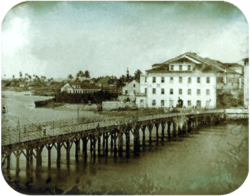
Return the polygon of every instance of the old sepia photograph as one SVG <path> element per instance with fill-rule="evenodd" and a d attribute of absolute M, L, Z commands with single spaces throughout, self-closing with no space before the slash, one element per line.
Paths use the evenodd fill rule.
<path fill-rule="evenodd" d="M 247 178 L 249 170 L 249 28 L 246 16 L 237 6 L 225 1 L 91 1 L 26 1 L 15 5 L 7 11 L 1 23 L 1 189 L 8 187 L 17 195 L 201 195 L 225 195 L 242 188 Z"/>

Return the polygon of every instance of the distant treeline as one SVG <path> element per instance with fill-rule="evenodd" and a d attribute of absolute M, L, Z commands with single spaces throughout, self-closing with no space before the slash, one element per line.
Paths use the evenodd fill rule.
<path fill-rule="evenodd" d="M 65 92 L 62 92 L 56 93 L 55 98 L 56 102 L 71 103 L 89 103 L 89 101 L 92 103 L 101 103 L 104 101 L 112 101 L 117 99 L 118 95 L 118 93 L 116 93 L 105 91 L 99 91 L 94 93 L 78 94 L 80 93 L 73 94 Z"/>

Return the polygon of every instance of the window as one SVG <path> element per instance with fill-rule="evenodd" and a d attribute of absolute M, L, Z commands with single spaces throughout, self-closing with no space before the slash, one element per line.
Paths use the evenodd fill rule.
<path fill-rule="evenodd" d="M 164 104 L 164 100 L 161 100 L 161 105 L 163 108 Z"/>
<path fill-rule="evenodd" d="M 156 89 L 154 87 L 152 90 L 152 94 L 156 94 Z"/>
<path fill-rule="evenodd" d="M 182 83 L 182 77 L 179 77 L 179 83 Z"/>
<path fill-rule="evenodd" d="M 157 82 L 156 81 L 156 77 L 153 77 L 153 83 Z"/>
<path fill-rule="evenodd" d="M 210 78 L 208 76 L 206 79 L 206 83 L 210 83 Z"/>
<path fill-rule="evenodd" d="M 126 91 L 125 89 L 125 96 L 128 92 L 127 89 Z"/>
<path fill-rule="evenodd" d="M 147 77 L 145 77 L 145 82 L 147 82 Z"/>
<path fill-rule="evenodd" d="M 197 89 L 197 95 L 200 95 L 200 89 Z"/>
<path fill-rule="evenodd" d="M 179 65 L 179 70 L 182 71 L 182 65 Z"/>
<path fill-rule="evenodd" d="M 206 95 L 210 95 L 210 89 L 206 89 Z"/>
<path fill-rule="evenodd" d="M 191 100 L 188 100 L 188 106 L 191 106 Z"/>
<path fill-rule="evenodd" d="M 164 94 L 164 89 L 161 89 L 161 94 Z"/>
<path fill-rule="evenodd" d="M 142 99 L 141 98 L 140 103 L 143 103 L 144 100 Z"/>
<path fill-rule="evenodd" d="M 174 65 L 171 65 L 170 69 L 171 67 L 171 70 L 174 70 Z"/>
<path fill-rule="evenodd" d="M 170 89 L 170 94 L 173 94 L 173 89 Z"/>
<path fill-rule="evenodd" d="M 134 96 L 136 94 L 136 90 L 133 90 Z"/>
<path fill-rule="evenodd" d="M 201 107 L 201 101 L 199 100 L 197 100 L 197 107 Z"/>
<path fill-rule="evenodd" d="M 188 78 L 188 83 L 191 83 L 191 77 Z"/>
<path fill-rule="evenodd" d="M 133 87 L 136 87 L 135 83 L 134 85 L 133 83 Z"/>
<path fill-rule="evenodd" d="M 217 77 L 217 83 L 223 83 L 223 77 Z"/>
<path fill-rule="evenodd" d="M 200 83 L 200 77 L 197 77 L 197 83 Z"/>
<path fill-rule="evenodd" d="M 179 94 L 182 95 L 182 89 L 179 89 Z"/>
<path fill-rule="evenodd" d="M 191 89 L 188 89 L 188 95 L 191 95 Z"/>
<path fill-rule="evenodd" d="M 173 77 L 170 77 L 170 83 L 173 83 Z"/>
<path fill-rule="evenodd" d="M 145 94 L 147 94 L 147 88 L 145 88 Z"/>
<path fill-rule="evenodd" d="M 164 83 L 165 82 L 164 77 L 161 77 L 161 82 Z"/>
<path fill-rule="evenodd" d="M 156 105 L 156 100 L 152 100 L 152 104 L 153 106 Z"/>
<path fill-rule="evenodd" d="M 188 71 L 191 71 L 191 65 L 188 65 Z"/>

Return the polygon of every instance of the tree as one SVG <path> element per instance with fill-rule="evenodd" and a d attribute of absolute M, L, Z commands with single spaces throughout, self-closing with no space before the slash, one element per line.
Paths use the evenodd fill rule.
<path fill-rule="evenodd" d="M 68 76 L 69 81 L 70 80 L 74 79 L 73 78 L 73 77 L 70 73 Z"/>
<path fill-rule="evenodd" d="M 90 75 L 88 70 L 86 70 L 84 75 L 85 75 L 86 78 L 90 78 Z"/>
<path fill-rule="evenodd" d="M 29 79 L 31 79 L 31 75 L 28 75 Z"/>
<path fill-rule="evenodd" d="M 11 76 L 13 77 L 13 81 L 14 80 L 15 76 L 16 75 Z"/>
<path fill-rule="evenodd" d="M 140 80 L 140 76 L 142 72 L 140 71 L 142 70 L 137 69 L 134 74 L 134 79 L 138 81 Z"/>
<path fill-rule="evenodd" d="M 20 78 L 22 78 L 22 72 L 21 71 L 19 72 Z"/>
<path fill-rule="evenodd" d="M 76 74 L 76 78 L 83 77 L 84 75 L 82 71 L 81 70 Z"/>

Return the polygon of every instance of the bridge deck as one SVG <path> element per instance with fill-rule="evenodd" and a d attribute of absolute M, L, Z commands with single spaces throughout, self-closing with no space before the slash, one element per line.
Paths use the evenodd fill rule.
<path fill-rule="evenodd" d="M 215 113 L 223 113 L 226 111 L 222 109 L 218 110 L 211 110 L 196 112 L 177 113 L 159 114 L 142 116 L 134 117 L 134 116 L 127 118 L 110 118 L 102 120 L 94 120 L 90 122 L 85 122 L 78 119 L 74 119 L 70 121 L 64 120 L 66 121 L 60 121 L 60 123 L 54 122 L 46 123 L 39 126 L 34 126 L 34 124 L 22 126 L 23 127 L 16 127 L 11 129 L 9 128 L 2 128 L 7 130 L 2 131 L 2 146 L 6 146 L 12 144 L 16 144 L 31 141 L 53 137 L 67 134 L 72 133 L 82 132 L 99 128 L 105 128 L 124 125 L 132 123 L 158 119 L 178 117 L 182 116 L 199 115 Z"/>

